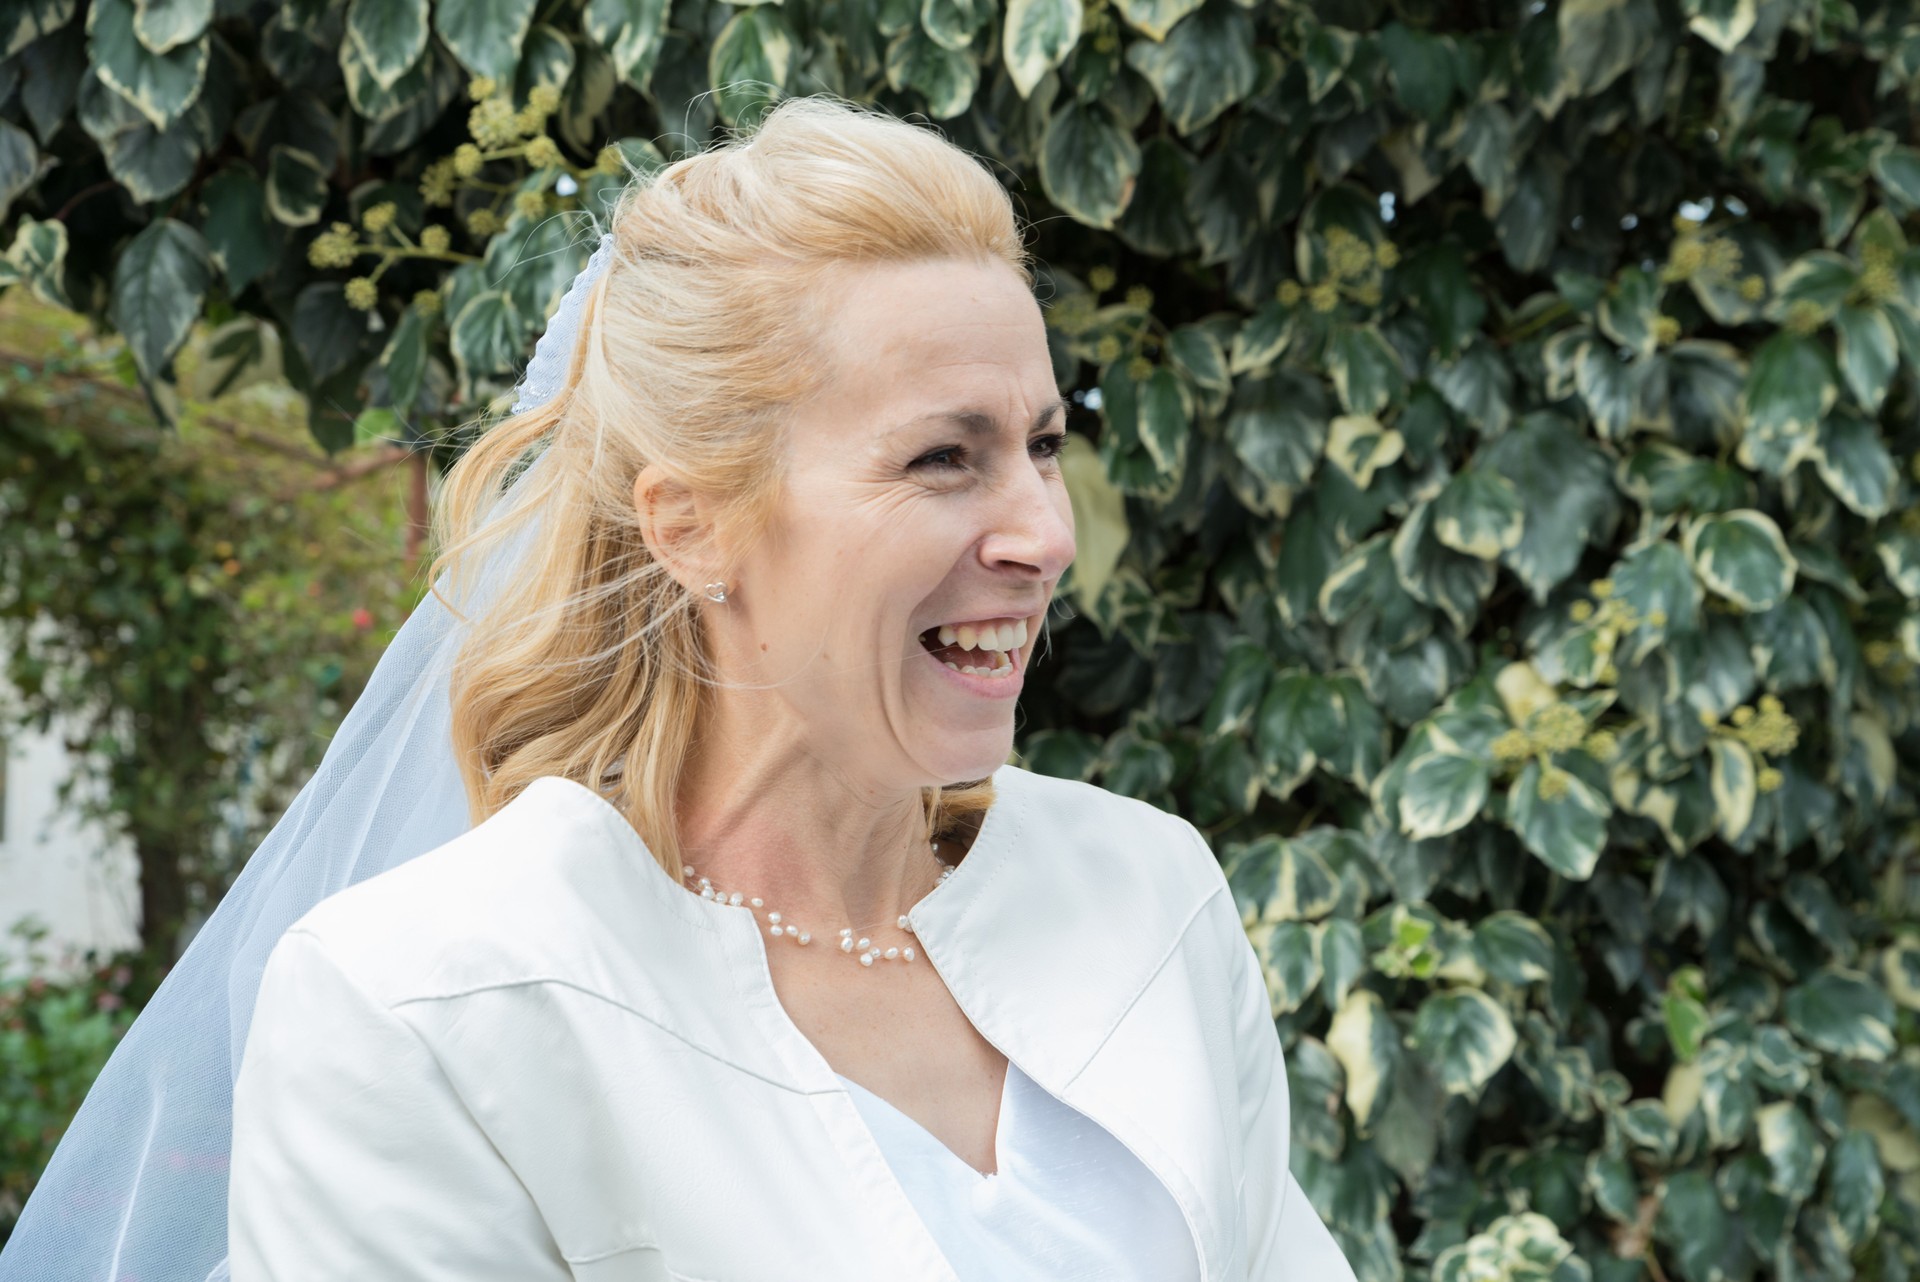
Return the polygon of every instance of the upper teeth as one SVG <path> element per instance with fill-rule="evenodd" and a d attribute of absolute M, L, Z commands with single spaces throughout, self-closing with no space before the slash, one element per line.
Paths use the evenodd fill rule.
<path fill-rule="evenodd" d="M 1025 619 L 1013 623 L 987 624 L 944 625 L 938 629 L 938 636 L 942 645 L 957 645 L 964 650 L 979 649 L 1006 652 L 1022 646 L 1028 641 L 1028 627 Z"/>

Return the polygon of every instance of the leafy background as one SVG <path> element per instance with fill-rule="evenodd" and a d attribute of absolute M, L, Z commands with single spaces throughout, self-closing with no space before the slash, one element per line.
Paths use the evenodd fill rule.
<path fill-rule="evenodd" d="M 318 441 L 335 452 L 403 445 L 444 463 L 509 386 L 628 164 L 659 164 L 792 93 L 833 92 L 927 119 L 996 166 L 1035 225 L 1057 375 L 1079 405 L 1068 465 L 1083 544 L 1020 742 L 1025 761 L 1177 809 L 1208 830 L 1241 903 L 1289 1053 L 1298 1177 L 1364 1279 L 1909 1279 L 1920 1264 L 1920 870 L 1913 792 L 1920 690 L 1919 252 L 1908 244 L 1920 206 L 1920 16 L 1911 4 L 1808 0 L 1318 0 L 800 0 L 737 6 L 701 0 L 8 1 L 0 6 L 0 278 L 123 334 L 153 414 L 179 414 L 172 361 L 200 323 L 237 370 L 276 345 Z"/>

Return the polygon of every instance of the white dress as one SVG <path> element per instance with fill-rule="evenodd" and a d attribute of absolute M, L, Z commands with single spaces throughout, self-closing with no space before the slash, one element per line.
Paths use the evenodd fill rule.
<path fill-rule="evenodd" d="M 849 1092 L 903 1189 L 962 1282 L 1198 1282 L 1200 1274 L 1193 1238 L 1176 1201 L 1145 1165 L 1110 1133 L 1045 1090 L 1009 1060 L 996 1134 L 996 1172 L 984 1176 L 908 1115 L 851 1079 L 836 1073 Z"/>

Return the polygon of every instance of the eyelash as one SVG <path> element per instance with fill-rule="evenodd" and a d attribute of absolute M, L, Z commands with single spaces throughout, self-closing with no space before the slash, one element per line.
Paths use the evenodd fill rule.
<path fill-rule="evenodd" d="M 918 459 L 911 466 L 915 467 L 926 466 L 941 470 L 957 470 L 963 465 L 958 462 L 943 463 L 932 461 L 939 455 L 951 454 L 964 458 L 967 453 L 965 446 L 951 445 L 932 451 Z M 1036 437 L 1030 444 L 1046 445 L 1047 449 L 1044 458 L 1057 460 L 1061 455 L 1066 439 L 1065 432 L 1057 432 Z"/>

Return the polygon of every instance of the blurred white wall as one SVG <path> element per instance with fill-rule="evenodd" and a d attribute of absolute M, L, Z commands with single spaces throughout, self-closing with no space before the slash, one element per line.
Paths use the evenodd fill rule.
<path fill-rule="evenodd" d="M 57 789 L 72 769 L 57 725 L 47 735 L 18 732 L 0 742 L 0 920 L 0 965 L 11 972 L 25 964 L 26 943 L 8 929 L 28 914 L 35 916 L 51 931 L 35 948 L 49 956 L 35 969 L 45 972 L 68 971 L 78 966 L 83 950 L 131 947 L 138 943 L 139 898 L 136 860 L 130 842 L 110 837 L 99 825 L 82 823 L 57 800 Z"/>

